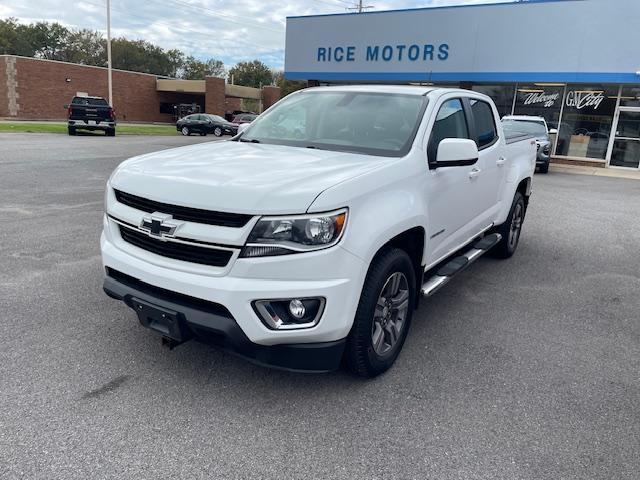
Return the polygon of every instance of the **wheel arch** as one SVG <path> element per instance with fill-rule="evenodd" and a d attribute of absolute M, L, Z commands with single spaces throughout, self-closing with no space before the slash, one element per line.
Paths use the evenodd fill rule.
<path fill-rule="evenodd" d="M 414 269 L 416 283 L 413 287 L 418 292 L 422 284 L 424 269 L 424 252 L 426 241 L 426 232 L 423 226 L 416 225 L 390 238 L 387 242 L 380 246 L 373 256 L 369 264 L 369 269 L 377 257 L 378 257 L 390 248 L 397 248 L 406 252 L 410 258 Z"/>

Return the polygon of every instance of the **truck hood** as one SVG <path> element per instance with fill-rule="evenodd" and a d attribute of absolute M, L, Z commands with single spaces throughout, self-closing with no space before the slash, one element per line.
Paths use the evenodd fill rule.
<path fill-rule="evenodd" d="M 389 163 L 394 159 L 352 153 L 328 151 L 285 146 L 225 141 L 206 143 L 147 154 L 127 160 L 118 167 L 110 179 L 111 187 L 160 202 L 231 213 L 270 214 L 304 213 L 316 197 L 326 189 Z"/>

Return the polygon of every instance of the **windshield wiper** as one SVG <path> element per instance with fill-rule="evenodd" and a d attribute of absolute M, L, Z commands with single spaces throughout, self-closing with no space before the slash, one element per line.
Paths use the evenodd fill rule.
<path fill-rule="evenodd" d="M 260 141 L 256 139 L 246 139 L 241 137 L 239 141 L 241 142 L 256 143 L 260 143 Z"/>

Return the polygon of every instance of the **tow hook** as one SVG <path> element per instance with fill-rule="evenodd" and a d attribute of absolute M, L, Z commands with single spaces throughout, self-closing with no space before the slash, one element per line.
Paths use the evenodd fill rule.
<path fill-rule="evenodd" d="M 186 342 L 182 341 L 181 341 L 165 336 L 161 336 L 161 341 L 162 345 L 166 347 L 170 350 L 172 350 L 182 344 Z"/>

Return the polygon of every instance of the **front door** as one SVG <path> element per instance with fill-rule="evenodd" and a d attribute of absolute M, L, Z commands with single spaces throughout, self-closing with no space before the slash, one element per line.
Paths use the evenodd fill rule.
<path fill-rule="evenodd" d="M 474 165 L 441 167 L 429 170 L 426 185 L 425 200 L 429 214 L 428 237 L 431 247 L 427 263 L 430 264 L 455 250 L 478 233 L 478 219 L 484 210 L 481 186 L 482 167 L 478 160 Z M 427 149 L 427 157 L 433 163 L 437 157 L 437 152 L 440 141 L 449 138 L 473 139 L 468 112 L 464 108 L 462 99 L 454 95 L 446 95 L 438 104 L 436 117 L 432 127 Z"/>
<path fill-rule="evenodd" d="M 615 167 L 620 167 L 636 169 L 640 169 L 640 108 L 620 107 L 618 113 L 616 122 L 613 129 L 614 136 L 609 165 Z"/>

